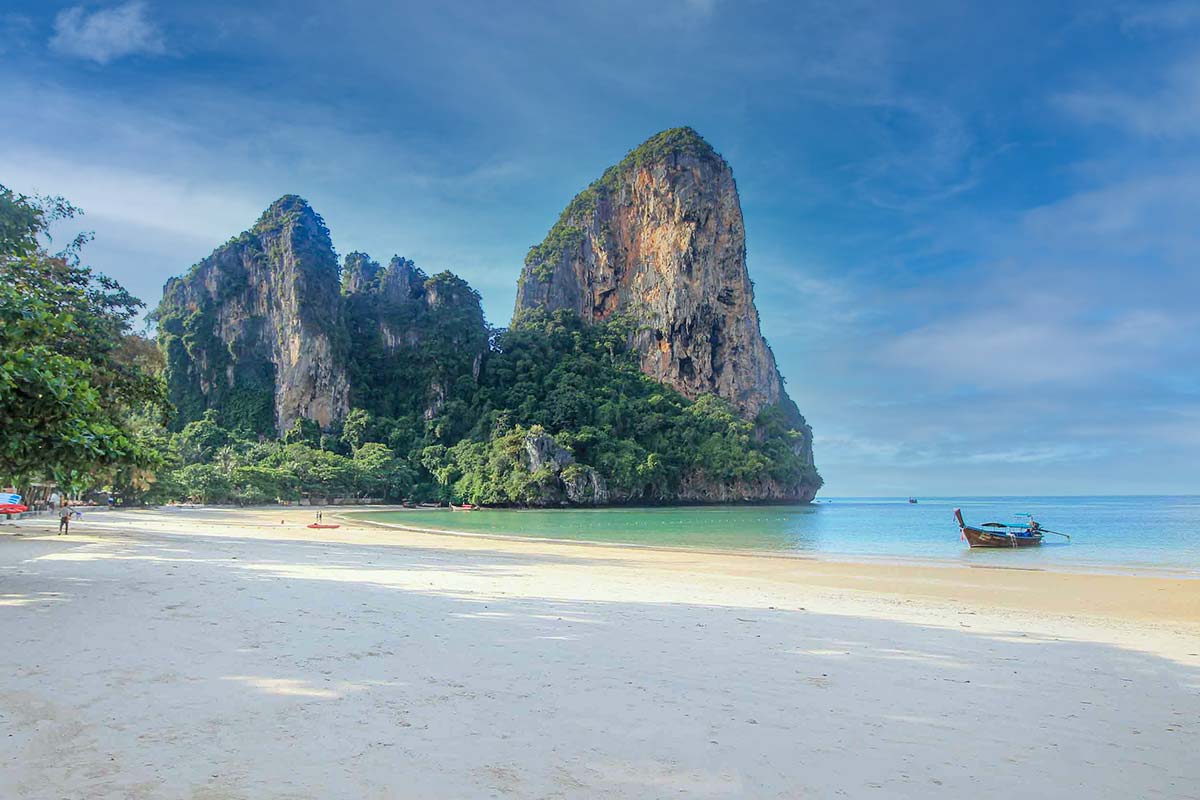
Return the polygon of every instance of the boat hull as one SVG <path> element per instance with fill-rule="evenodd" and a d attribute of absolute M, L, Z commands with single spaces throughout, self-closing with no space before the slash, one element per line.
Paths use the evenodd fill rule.
<path fill-rule="evenodd" d="M 963 536 L 971 548 L 1014 548 L 1039 546 L 1042 541 L 1042 534 L 1012 533 L 1012 534 L 999 531 L 994 532 L 968 526 L 963 526 L 961 530 Z"/>

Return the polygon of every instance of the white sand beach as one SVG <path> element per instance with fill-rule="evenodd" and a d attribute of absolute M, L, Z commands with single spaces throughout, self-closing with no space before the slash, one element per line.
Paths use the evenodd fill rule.
<path fill-rule="evenodd" d="M 1200 798 L 1200 580 L 821 561 L 448 536 L 353 526 L 324 531 L 306 529 L 311 511 L 164 509 L 89 513 L 69 536 L 54 536 L 48 518 L 0 526 L 0 797 L 5 798 L 700 798 L 977 797 Z"/>

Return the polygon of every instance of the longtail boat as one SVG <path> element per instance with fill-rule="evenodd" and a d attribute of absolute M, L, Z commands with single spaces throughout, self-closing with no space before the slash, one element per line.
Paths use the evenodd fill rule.
<path fill-rule="evenodd" d="M 1043 538 L 1043 530 L 1039 524 L 1031 518 L 1027 525 L 1010 525 L 994 522 L 985 523 L 979 527 L 967 525 L 964 521 L 961 510 L 957 508 L 953 512 L 960 529 L 962 538 L 973 548 L 993 548 L 1004 547 L 1009 548 L 1039 546 Z"/>

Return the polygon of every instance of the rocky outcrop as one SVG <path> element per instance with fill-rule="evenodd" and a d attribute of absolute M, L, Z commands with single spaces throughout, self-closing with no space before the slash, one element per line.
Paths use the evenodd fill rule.
<path fill-rule="evenodd" d="M 177 426 L 199 418 L 207 408 L 215 409 L 224 426 L 264 434 L 282 434 L 299 418 L 310 418 L 327 430 L 345 415 L 352 405 L 389 417 L 434 417 L 445 403 L 468 396 L 489 340 L 478 294 L 459 278 L 446 271 L 430 278 L 410 261 L 396 256 L 384 267 L 363 253 L 351 253 L 340 270 L 325 223 L 302 198 L 288 195 L 275 202 L 250 230 L 232 239 L 182 277 L 169 280 L 156 315 L 171 397 L 178 411 Z"/>
<path fill-rule="evenodd" d="M 446 271 L 429 278 L 409 260 L 395 256 L 385 269 L 361 252 L 348 255 L 342 272 L 350 340 L 351 404 L 382 416 L 399 417 L 418 409 L 424 420 L 438 415 L 445 403 L 457 399 L 465 402 L 479 374 L 481 361 L 487 349 L 488 335 L 479 296 L 465 281 Z"/>
<path fill-rule="evenodd" d="M 750 420 L 765 411 L 782 414 L 786 425 L 800 432 L 796 452 L 812 465 L 811 430 L 785 391 L 772 353 L 761 333 L 746 261 L 745 231 L 737 189 L 730 166 L 691 128 L 666 130 L 642 144 L 571 201 L 544 241 L 530 250 L 519 283 L 513 325 L 533 313 L 565 309 L 579 314 L 585 321 L 603 321 L 625 314 L 634 321 L 630 344 L 645 374 L 672 386 L 691 399 L 710 392 L 723 398 Z M 814 469 L 812 483 L 778 491 L 781 498 L 809 501 L 820 485 Z M 745 486 L 747 496 L 776 499 L 775 488 Z"/>
<path fill-rule="evenodd" d="M 717 393 L 748 417 L 781 399 L 783 391 L 772 353 L 762 337 L 747 269 L 744 227 L 736 186 L 728 164 L 689 127 L 663 131 L 636 149 L 571 202 L 544 242 L 531 250 L 520 279 L 515 317 L 531 309 L 571 309 L 588 321 L 630 313 L 640 326 L 634 342 L 644 372 L 693 398 L 703 393 Z"/>
<path fill-rule="evenodd" d="M 181 423 L 199 417 L 206 408 L 217 409 L 226 425 L 264 433 L 285 430 L 303 416 L 326 427 L 347 412 L 349 388 L 345 368 L 345 342 L 337 260 L 325 224 L 303 199 L 289 195 L 273 203 L 251 229 L 229 241 L 191 269 L 186 276 L 169 280 L 155 317 L 159 326 L 159 340 L 165 354 L 169 389 Z"/>
<path fill-rule="evenodd" d="M 524 455 L 523 464 L 531 474 L 545 473 L 546 480 L 543 486 L 543 497 L 538 505 L 551 505 L 565 503 L 580 505 L 602 505 L 610 502 L 611 498 L 602 477 L 593 467 L 576 463 L 571 453 L 559 445 L 555 439 L 538 426 L 526 433 L 523 445 Z"/>
<path fill-rule="evenodd" d="M 754 503 L 779 503 L 810 502 L 819 486 L 813 481 L 802 481 L 798 484 L 792 483 L 782 483 L 767 476 L 752 480 L 726 481 L 714 481 L 703 475 L 692 474 L 684 477 L 672 498 L 673 502 L 705 504 Z"/>

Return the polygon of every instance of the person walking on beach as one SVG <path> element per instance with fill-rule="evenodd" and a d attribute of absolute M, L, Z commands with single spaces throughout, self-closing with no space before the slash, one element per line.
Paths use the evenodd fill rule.
<path fill-rule="evenodd" d="M 69 505 L 64 499 L 59 511 L 60 520 L 59 527 L 59 535 L 69 535 L 70 513 L 71 515 Z"/>
<path fill-rule="evenodd" d="M 49 510 L 52 512 L 56 511 L 59 507 L 60 500 L 60 496 L 57 491 L 52 491 L 48 498 Z"/>

